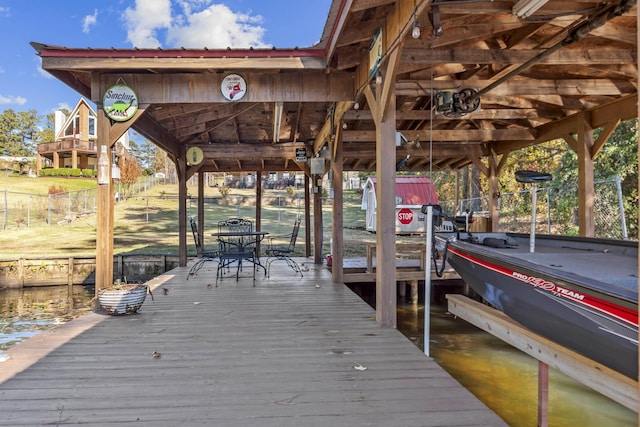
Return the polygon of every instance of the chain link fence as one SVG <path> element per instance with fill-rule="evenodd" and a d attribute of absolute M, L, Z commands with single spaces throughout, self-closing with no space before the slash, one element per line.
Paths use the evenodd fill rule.
<path fill-rule="evenodd" d="M 536 211 L 536 232 L 561 235 L 577 235 L 579 228 L 578 197 L 578 185 L 560 188 L 546 187 L 538 187 Z M 628 239 L 625 214 L 623 206 L 621 186 L 619 177 L 595 181 L 594 220 L 594 229 L 595 237 L 619 239 Z M 499 231 L 510 231 L 528 233 L 531 229 L 531 189 L 511 193 L 501 193 L 499 200 Z M 488 201 L 486 197 L 461 200 L 457 210 L 451 210 L 455 203 L 449 202 L 442 202 L 445 212 L 474 212 L 474 215 L 488 215 Z"/>
<path fill-rule="evenodd" d="M 97 197 L 97 189 L 89 189 L 48 194 L 36 194 L 10 191 L 6 189 L 0 193 L 0 210 L 2 214 L 2 230 L 14 228 L 48 225 L 60 225 L 69 223 L 78 218 L 96 213 Z M 157 184 L 159 180 L 153 177 L 143 177 L 130 187 L 129 193 L 133 195 L 143 192 Z M 116 199 L 119 199 L 121 193 L 119 185 L 115 184 Z"/>

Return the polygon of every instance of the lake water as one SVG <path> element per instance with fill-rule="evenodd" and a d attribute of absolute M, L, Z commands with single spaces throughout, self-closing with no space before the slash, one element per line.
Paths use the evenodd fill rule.
<path fill-rule="evenodd" d="M 537 360 L 470 324 L 448 313 L 445 306 L 431 306 L 430 356 L 465 387 L 512 426 L 537 426 L 537 384 L 538 364 Z M 637 414 L 557 371 L 549 368 L 549 425 L 556 427 L 616 427 L 637 426 Z M 398 304 L 398 329 L 422 350 L 424 349 L 424 305 Z"/>
<path fill-rule="evenodd" d="M 444 305 L 431 305 L 431 336 L 430 355 L 451 375 L 512 426 L 537 426 L 537 361 L 493 336 L 448 313 Z M 44 330 L 51 328 L 92 309 L 93 286 L 55 286 L 0 291 L 0 357 L 4 350 Z M 550 368 L 549 379 L 549 425 L 556 427 L 631 427 L 637 425 L 637 414 Z M 424 305 L 405 303 L 398 297 L 398 329 L 419 348 L 423 350 Z M 368 285 L 362 289 L 368 289 L 369 295 L 363 295 L 363 299 L 373 305 L 371 291 L 375 292 L 375 286 Z"/>
<path fill-rule="evenodd" d="M 93 285 L 88 286 L 76 285 L 72 287 L 64 286 L 31 287 L 22 289 L 12 289 L 0 290 L 0 352 L 44 330 L 50 329 L 83 313 L 91 311 L 93 307 L 91 303 L 94 293 Z"/>

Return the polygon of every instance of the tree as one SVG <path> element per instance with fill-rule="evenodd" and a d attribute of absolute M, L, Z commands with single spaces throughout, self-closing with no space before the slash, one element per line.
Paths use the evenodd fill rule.
<path fill-rule="evenodd" d="M 36 138 L 39 143 L 47 143 L 55 141 L 55 124 L 54 126 L 55 120 L 55 113 L 51 113 L 46 116 L 44 121 L 45 123 L 44 127 L 40 131 L 36 133 Z M 66 110 L 63 110 L 67 115 L 70 113 Z"/>
<path fill-rule="evenodd" d="M 20 155 L 21 141 L 20 135 L 16 131 L 19 127 L 19 118 L 13 109 L 7 109 L 0 117 L 0 154 L 5 155 Z"/>
<path fill-rule="evenodd" d="M 140 144 L 136 144 L 134 153 L 141 164 L 141 166 L 144 170 L 144 175 L 152 175 L 156 172 L 155 167 L 156 152 L 157 148 L 154 144 L 145 139 Z"/>
<path fill-rule="evenodd" d="M 0 153 L 4 155 L 17 156 L 31 156 L 35 154 L 35 146 L 39 141 L 39 124 L 41 118 L 34 109 L 24 112 L 16 112 L 11 109 L 6 109 L 0 116 Z"/>
<path fill-rule="evenodd" d="M 121 197 L 126 198 L 131 192 L 132 185 L 142 176 L 142 171 L 139 163 L 135 157 L 131 156 L 123 156 L 118 161 L 118 165 L 120 169 L 120 179 L 122 186 L 122 192 Z"/>

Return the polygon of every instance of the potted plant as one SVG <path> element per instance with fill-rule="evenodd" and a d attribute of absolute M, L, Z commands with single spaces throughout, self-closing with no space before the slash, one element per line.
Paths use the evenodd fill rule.
<path fill-rule="evenodd" d="M 124 283 L 118 279 L 111 287 L 103 288 L 98 291 L 98 300 L 101 308 L 111 315 L 120 315 L 136 313 L 146 299 L 146 295 L 150 292 L 148 285 L 142 284 L 128 284 L 125 277 Z"/>

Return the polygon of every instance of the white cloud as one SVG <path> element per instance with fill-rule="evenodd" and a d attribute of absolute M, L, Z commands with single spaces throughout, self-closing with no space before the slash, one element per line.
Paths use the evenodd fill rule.
<path fill-rule="evenodd" d="M 6 96 L 0 95 L 0 105 L 24 105 L 27 101 L 27 99 L 19 96 Z"/>
<path fill-rule="evenodd" d="M 171 24 L 171 4 L 170 0 L 136 0 L 135 9 L 127 8 L 124 13 L 124 17 L 127 29 L 127 37 L 134 47 L 145 48 L 152 48 L 161 47 L 162 43 L 157 38 L 158 31 L 168 29 Z"/>
<path fill-rule="evenodd" d="M 239 48 L 258 47 L 256 48 L 269 47 L 262 40 L 265 30 L 259 25 L 263 18 L 241 13 L 235 13 L 225 5 L 215 4 L 199 12 L 193 13 L 185 13 L 183 21 L 179 20 L 170 28 L 168 35 L 168 43 L 174 47 L 207 48 L 224 48 L 228 47 Z"/>
<path fill-rule="evenodd" d="M 124 13 L 128 34 L 128 40 L 136 47 L 145 48 L 168 47 L 205 48 L 243 48 L 254 47 L 259 48 L 270 47 L 262 41 L 265 31 L 260 25 L 263 17 L 234 12 L 224 4 L 212 4 L 213 0 L 173 0 L 137 0 L 135 9 L 129 8 Z M 160 35 L 165 35 L 164 44 L 161 39 Z M 175 8 L 172 14 L 172 4 Z"/>
<path fill-rule="evenodd" d="M 82 31 L 86 34 L 90 33 L 90 28 L 94 25 L 95 25 L 97 21 L 98 11 L 96 8 L 93 15 L 88 15 L 84 17 L 83 22 L 83 29 Z"/>
<path fill-rule="evenodd" d="M 59 103 L 57 108 L 53 109 L 52 111 L 65 109 L 68 111 L 72 111 L 73 107 L 69 106 L 70 105 L 64 102 L 60 102 L 62 103 Z"/>

